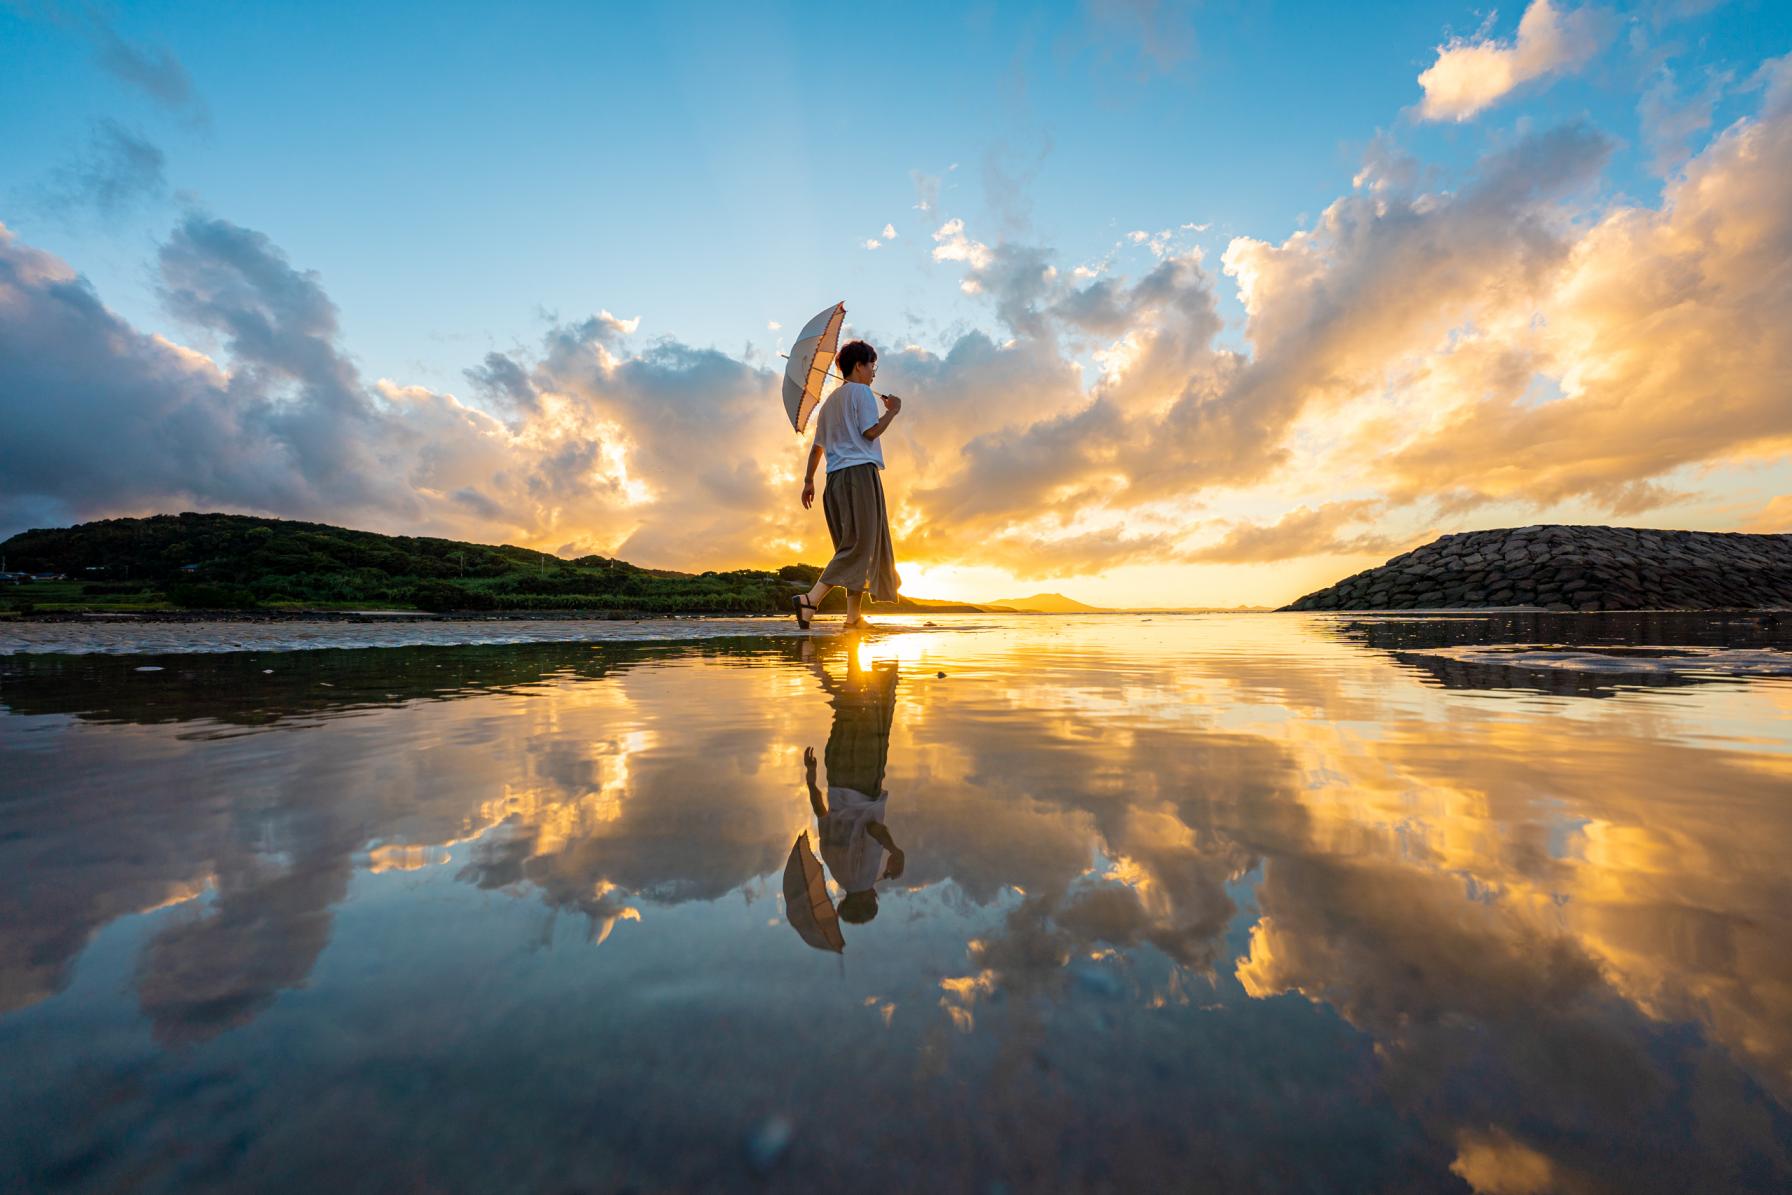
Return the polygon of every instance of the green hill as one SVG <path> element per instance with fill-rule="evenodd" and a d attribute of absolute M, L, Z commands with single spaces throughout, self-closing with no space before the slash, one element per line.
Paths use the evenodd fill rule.
<path fill-rule="evenodd" d="M 315 523 L 243 515 L 189 513 L 103 520 L 67 528 L 27 530 L 0 544 L 8 571 L 61 574 L 67 579 L 0 586 L 0 602 L 15 609 L 417 609 L 429 611 L 569 611 L 713 614 L 784 613 L 791 593 L 813 584 L 821 568 L 797 563 L 779 569 L 689 573 L 641 568 L 624 561 L 593 555 L 570 560 L 520 547 L 487 545 L 427 537 L 391 536 Z M 980 611 L 986 607 L 905 599 L 888 609 L 917 612 Z M 823 609 L 844 604 L 837 591 Z"/>

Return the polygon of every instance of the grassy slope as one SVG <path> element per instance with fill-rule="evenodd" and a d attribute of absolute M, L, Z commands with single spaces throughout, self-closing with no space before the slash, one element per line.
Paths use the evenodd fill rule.
<path fill-rule="evenodd" d="M 574 610 L 722 614 L 787 612 L 789 593 L 814 583 L 819 567 L 794 563 L 773 572 L 760 570 L 690 573 L 646 569 L 600 555 L 567 560 L 528 549 L 422 537 L 388 536 L 327 525 L 241 515 L 184 513 L 23 532 L 0 545 L 10 570 L 66 573 L 71 580 L 0 587 L 0 609 L 19 611 L 218 609 Z M 889 609 L 927 612 L 988 610 L 993 608 L 905 599 Z M 837 592 L 823 608 L 843 603 Z"/>

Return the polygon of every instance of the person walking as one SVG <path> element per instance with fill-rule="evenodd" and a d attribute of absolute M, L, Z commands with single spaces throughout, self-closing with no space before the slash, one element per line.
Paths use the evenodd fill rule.
<path fill-rule="evenodd" d="M 829 395 L 817 413 L 815 437 L 810 449 L 801 498 L 805 510 L 812 507 L 815 495 L 814 471 L 825 456 L 827 470 L 822 505 L 835 553 L 810 592 L 793 596 L 792 602 L 800 627 L 808 629 L 820 604 L 836 585 L 847 589 L 846 627 L 856 629 L 868 625 L 860 610 L 866 593 L 876 602 L 896 602 L 901 582 L 896 570 L 881 474 L 884 464 L 880 438 L 901 411 L 903 401 L 895 395 L 876 396 L 871 387 L 877 368 L 877 353 L 868 343 L 857 339 L 841 348 L 835 362 L 846 380 Z M 877 407 L 880 396 L 885 408 L 880 416 Z"/>

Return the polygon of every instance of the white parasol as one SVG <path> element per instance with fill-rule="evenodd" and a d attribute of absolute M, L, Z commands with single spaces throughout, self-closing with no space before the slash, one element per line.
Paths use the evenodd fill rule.
<path fill-rule="evenodd" d="M 846 308 L 841 301 L 819 313 L 803 326 L 789 354 L 783 387 L 784 405 L 794 429 L 799 433 L 804 431 L 810 416 L 822 398 L 822 389 L 838 351 L 838 342 Z"/>
<path fill-rule="evenodd" d="M 808 833 L 804 831 L 793 844 L 783 878 L 786 920 L 805 942 L 816 949 L 842 954 L 845 944 L 836 909 L 828 892 L 822 866 L 809 845 Z"/>

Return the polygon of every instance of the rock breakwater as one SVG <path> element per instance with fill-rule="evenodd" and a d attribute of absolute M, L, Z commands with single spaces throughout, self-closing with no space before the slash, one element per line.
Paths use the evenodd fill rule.
<path fill-rule="evenodd" d="M 1535 525 L 1526 527 L 1450 534 L 1282 607 L 1288 611 L 1480 608 L 1526 606 L 1561 611 L 1656 610 L 1792 607 L 1792 534 L 1750 534 L 1567 525 Z"/>

